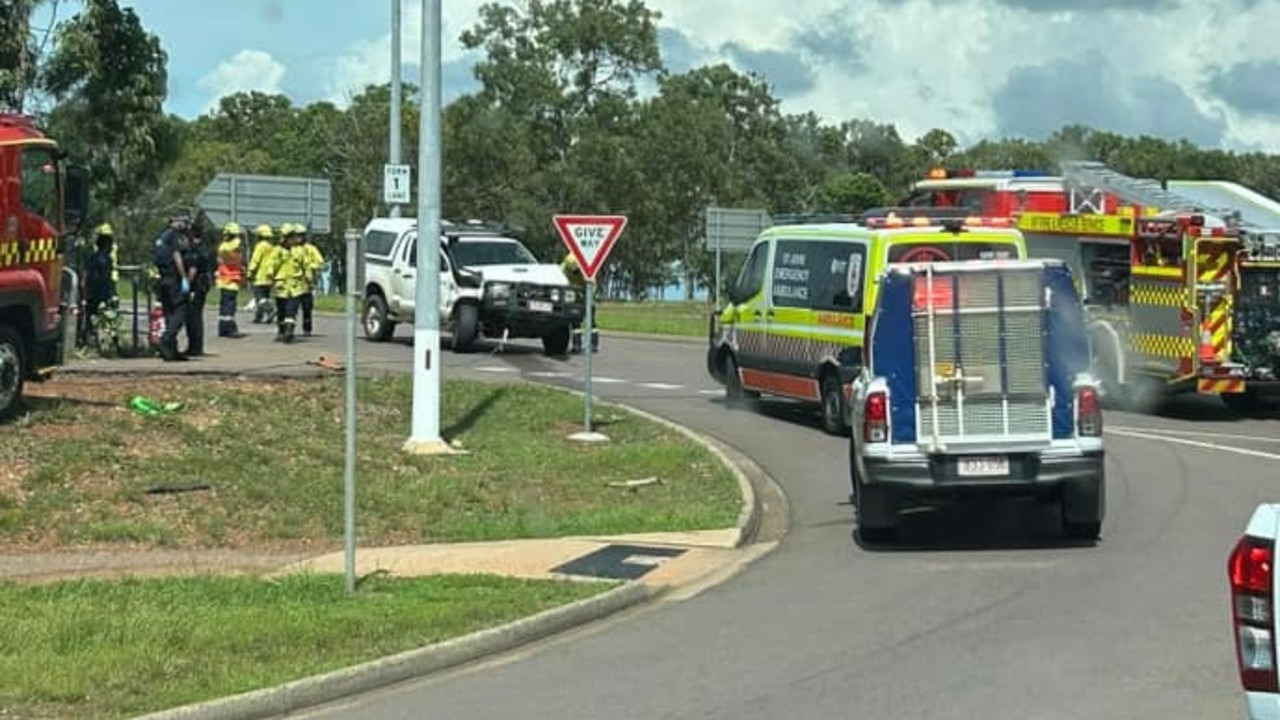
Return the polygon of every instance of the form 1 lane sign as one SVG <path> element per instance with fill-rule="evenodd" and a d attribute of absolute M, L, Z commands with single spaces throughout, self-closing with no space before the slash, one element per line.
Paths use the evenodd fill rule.
<path fill-rule="evenodd" d="M 625 227 L 628 219 L 624 216 L 584 215 L 557 215 L 553 219 L 560 236 L 576 260 L 586 280 L 592 282 Z"/>

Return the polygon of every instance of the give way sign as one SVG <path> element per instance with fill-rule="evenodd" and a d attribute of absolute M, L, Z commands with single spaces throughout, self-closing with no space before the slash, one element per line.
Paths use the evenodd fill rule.
<path fill-rule="evenodd" d="M 553 218 L 556 227 L 562 239 L 575 258 L 586 280 L 594 281 L 595 277 L 627 223 L 626 216 L 586 215 L 558 215 Z"/>

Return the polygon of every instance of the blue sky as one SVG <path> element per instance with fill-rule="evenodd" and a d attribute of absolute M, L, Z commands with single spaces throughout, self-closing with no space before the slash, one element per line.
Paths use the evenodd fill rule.
<path fill-rule="evenodd" d="M 661 36 L 663 55 L 674 70 L 720 61 L 766 76 L 788 112 L 814 111 L 832 121 L 858 117 L 894 123 L 908 140 L 936 126 L 950 129 L 964 141 L 1007 135 L 1040 137 L 1066 123 L 1077 122 L 1125 133 L 1189 138 L 1200 145 L 1280 150 L 1280 45 L 1273 36 L 1280 23 L 1280 0 L 749 0 L 649 0 L 648 6 L 663 13 Z M 207 110 L 221 93 L 253 89 L 283 92 L 300 103 L 323 99 L 339 102 L 367 83 L 385 82 L 389 75 L 390 0 L 124 0 L 162 40 L 170 56 L 170 111 L 188 118 Z M 468 58 L 455 38 L 475 21 L 481 0 L 445 0 L 445 100 L 474 87 Z M 404 0 L 407 78 L 416 83 L 420 0 Z"/>

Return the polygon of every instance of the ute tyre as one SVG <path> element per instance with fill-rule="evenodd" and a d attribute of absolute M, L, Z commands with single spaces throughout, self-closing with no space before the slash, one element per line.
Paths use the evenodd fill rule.
<path fill-rule="evenodd" d="M 897 513 L 896 500 L 890 489 L 865 484 L 857 470 L 855 459 L 857 451 L 855 443 L 851 436 L 849 444 L 850 470 L 853 492 L 851 499 L 855 512 L 858 536 L 863 543 L 877 544 L 888 543 L 897 536 Z"/>
<path fill-rule="evenodd" d="M 453 337 L 453 349 L 455 353 L 468 353 L 474 350 L 479 334 L 479 314 L 477 305 L 469 303 L 458 305 L 456 312 L 456 319 Z"/>
<path fill-rule="evenodd" d="M 1101 533 L 1101 521 L 1090 521 L 1080 523 L 1064 522 L 1064 528 L 1065 534 L 1069 539 L 1079 541 L 1087 541 L 1091 542 L 1100 539 Z"/>
<path fill-rule="evenodd" d="M 849 428 L 845 421 L 845 401 L 842 388 L 835 373 L 824 373 L 820 382 L 821 394 L 821 407 L 822 429 L 829 434 L 837 436 L 845 435 L 849 432 Z"/>
<path fill-rule="evenodd" d="M 1105 481 L 1102 479 L 1070 482 L 1062 487 L 1062 523 L 1065 536 L 1070 540 L 1090 542 L 1096 541 L 1100 538 L 1102 521 L 1105 513 L 1106 497 Z"/>
<path fill-rule="evenodd" d="M 21 405 L 23 390 L 27 373 L 25 350 L 21 337 L 12 327 L 0 326 L 0 420 L 12 417 Z"/>
<path fill-rule="evenodd" d="M 542 341 L 545 354 L 549 356 L 560 357 L 566 356 L 570 344 L 572 333 L 571 328 L 566 325 L 556 329 L 551 333 L 543 337 Z"/>
<path fill-rule="evenodd" d="M 389 319 L 389 310 L 385 299 L 377 293 L 368 297 L 365 302 L 363 323 L 365 335 L 370 341 L 379 342 L 385 342 L 393 336 L 396 324 Z"/>

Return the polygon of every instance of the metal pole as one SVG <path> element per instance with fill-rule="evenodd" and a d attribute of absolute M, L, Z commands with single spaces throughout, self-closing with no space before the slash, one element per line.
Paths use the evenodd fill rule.
<path fill-rule="evenodd" d="M 594 281 L 587 281 L 585 290 L 586 296 L 585 303 L 584 336 L 583 345 L 585 356 L 584 385 L 584 432 L 593 433 L 592 420 L 592 397 L 593 393 L 592 380 L 592 363 L 594 351 L 593 341 L 594 337 L 593 318 L 594 293 L 595 285 Z"/>
<path fill-rule="evenodd" d="M 361 291 L 357 273 L 349 271 L 359 262 L 360 233 L 348 231 L 347 236 L 346 261 L 347 265 L 346 330 L 345 406 L 344 499 L 344 546 L 345 584 L 348 594 L 356 591 L 356 526 L 355 520 L 356 480 L 356 439 L 357 405 L 356 340 L 358 323 L 357 298 Z"/>
<path fill-rule="evenodd" d="M 402 127 L 402 65 L 401 52 L 402 22 L 401 18 L 402 0 L 391 0 L 391 90 L 389 163 L 393 165 L 402 165 L 402 143 L 401 139 Z M 392 204 L 389 210 L 390 217 L 397 218 L 401 216 L 401 208 L 399 204 Z"/>
<path fill-rule="evenodd" d="M 440 436 L 440 314 L 439 310 L 442 179 L 441 76 L 441 0 L 424 0 L 422 22 L 420 142 L 419 146 L 417 264 L 415 301 L 414 364 L 412 430 L 405 449 L 420 453 L 450 452 Z"/>

